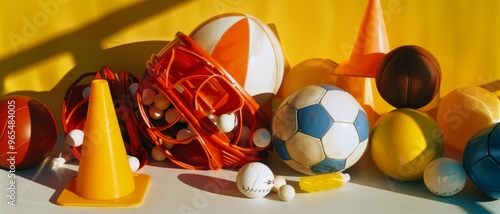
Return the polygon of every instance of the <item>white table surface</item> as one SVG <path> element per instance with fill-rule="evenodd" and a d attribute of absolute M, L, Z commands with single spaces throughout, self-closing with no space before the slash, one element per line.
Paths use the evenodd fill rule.
<path fill-rule="evenodd" d="M 451 197 L 437 197 L 427 190 L 422 180 L 410 182 L 403 182 L 390 179 L 382 174 L 374 165 L 367 149 L 361 160 L 345 172 L 351 174 L 351 181 L 344 186 L 339 188 L 312 193 L 307 193 L 300 190 L 298 186 L 298 181 L 301 175 L 290 168 L 273 152 L 268 160 L 264 162 L 272 169 L 275 174 L 284 176 L 289 184 L 295 187 L 297 192 L 296 196 L 292 201 L 286 202 L 281 201 L 276 194 L 272 193 L 263 198 L 257 199 L 249 199 L 242 195 L 236 188 L 235 180 L 237 172 L 233 170 L 199 171 L 182 169 L 167 161 L 163 162 L 150 161 L 147 165 L 137 173 L 147 174 L 151 176 L 151 181 L 144 200 L 140 205 L 132 207 L 116 208 L 59 206 L 55 202 L 70 178 L 76 175 L 78 168 L 78 161 L 72 161 L 55 170 L 49 165 L 52 157 L 48 158 L 45 165 L 15 172 L 16 190 L 16 200 L 15 207 L 8 205 L 7 188 L 10 179 L 6 170 L 0 170 L 0 213 L 116 213 L 207 213 L 373 213 L 500 213 L 500 200 L 492 200 L 483 194 L 468 179 L 464 189 L 456 195 Z M 52 156 L 58 155 L 61 150 L 62 138 L 61 136 Z"/>

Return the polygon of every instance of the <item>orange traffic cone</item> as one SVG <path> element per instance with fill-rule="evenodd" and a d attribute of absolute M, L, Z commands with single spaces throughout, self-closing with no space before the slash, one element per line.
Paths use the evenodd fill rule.
<path fill-rule="evenodd" d="M 143 174 L 133 174 L 130 168 L 126 152 L 115 111 L 107 80 L 102 79 L 92 80 L 87 116 L 84 128 L 84 140 L 82 145 L 81 156 L 78 174 L 71 179 L 57 200 L 57 203 L 61 205 L 84 206 L 129 206 L 136 205 L 142 202 L 145 193 L 150 181 L 150 176 Z"/>
<path fill-rule="evenodd" d="M 376 72 L 380 63 L 384 57 L 390 50 L 390 49 L 386 33 L 385 23 L 383 18 L 383 14 L 380 3 L 380 0 L 369 0 L 352 52 L 349 60 L 343 63 L 341 63 L 337 69 L 333 71 L 333 74 L 366 77 L 375 77 Z"/>

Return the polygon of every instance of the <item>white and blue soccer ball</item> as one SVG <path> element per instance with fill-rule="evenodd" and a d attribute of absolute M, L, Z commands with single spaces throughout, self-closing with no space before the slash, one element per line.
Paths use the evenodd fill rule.
<path fill-rule="evenodd" d="M 293 169 L 304 174 L 312 175 L 343 171 L 356 163 L 362 156 L 368 145 L 369 125 L 366 113 L 354 97 L 344 90 L 332 85 L 323 84 L 308 86 L 292 94 L 283 101 L 275 112 L 272 123 L 273 138 L 276 151 L 284 162 Z"/>

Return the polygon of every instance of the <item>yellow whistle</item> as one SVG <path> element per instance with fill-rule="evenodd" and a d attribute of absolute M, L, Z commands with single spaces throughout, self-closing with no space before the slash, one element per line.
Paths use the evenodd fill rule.
<path fill-rule="evenodd" d="M 313 192 L 330 189 L 340 187 L 342 186 L 350 180 L 350 176 L 346 173 L 336 172 L 335 173 L 331 173 L 318 175 L 309 176 L 305 177 L 301 177 L 299 181 L 299 186 L 301 190 L 308 192 Z"/>

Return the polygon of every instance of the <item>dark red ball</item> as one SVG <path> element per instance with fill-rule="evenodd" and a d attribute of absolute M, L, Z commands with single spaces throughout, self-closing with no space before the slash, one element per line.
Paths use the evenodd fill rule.
<path fill-rule="evenodd" d="M 37 100 L 27 96 L 16 95 L 3 98 L 0 102 L 0 167 L 11 169 L 22 169 L 32 167 L 39 164 L 49 156 L 54 148 L 57 141 L 57 129 L 55 120 L 50 110 L 44 104 Z"/>
<path fill-rule="evenodd" d="M 441 79 L 441 68 L 436 58 L 428 51 L 421 47 L 413 45 L 401 46 L 389 52 L 383 59 L 375 77 L 377 89 L 384 100 L 396 108 L 407 108 L 418 109 L 430 103 L 439 91 Z"/>

